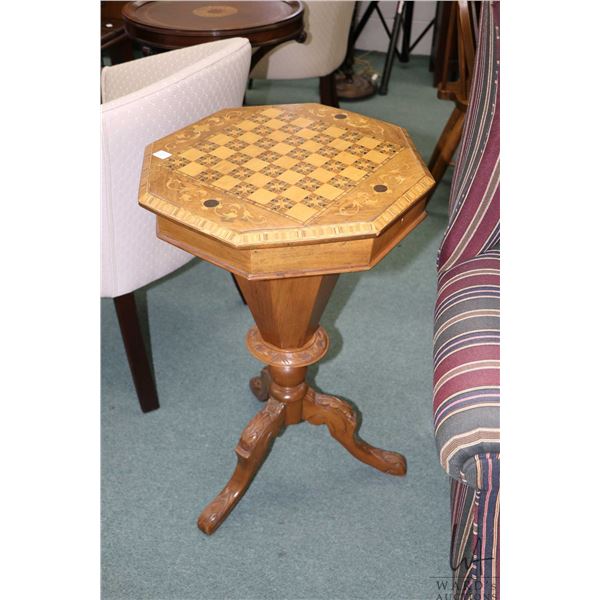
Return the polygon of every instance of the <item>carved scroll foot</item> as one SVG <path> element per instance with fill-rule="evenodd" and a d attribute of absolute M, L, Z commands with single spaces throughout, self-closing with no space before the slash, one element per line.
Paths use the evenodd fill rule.
<path fill-rule="evenodd" d="M 315 425 L 326 424 L 332 437 L 342 444 L 351 454 L 359 460 L 383 472 L 394 475 L 406 475 L 406 460 L 401 454 L 376 448 L 365 442 L 357 436 L 358 423 L 356 413 L 349 403 L 332 396 L 318 393 L 311 390 L 305 397 L 303 401 L 303 419 Z"/>
<path fill-rule="evenodd" d="M 259 469 L 267 454 L 273 440 L 283 428 L 286 406 L 270 398 L 266 405 L 260 412 L 256 414 L 243 431 L 235 451 L 238 458 L 237 466 L 230 480 L 214 500 L 207 505 L 198 519 L 198 527 L 205 533 L 209 535 L 216 530 L 243 496 Z"/>
<path fill-rule="evenodd" d="M 260 375 L 251 379 L 249 384 L 252 392 L 259 401 L 267 401 L 269 394 L 269 390 L 272 379 L 269 372 L 265 366 L 261 371 Z"/>

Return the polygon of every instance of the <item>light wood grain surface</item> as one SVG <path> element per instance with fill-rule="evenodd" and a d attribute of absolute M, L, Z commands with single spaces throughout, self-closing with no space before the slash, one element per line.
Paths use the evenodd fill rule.
<path fill-rule="evenodd" d="M 174 223 L 238 249 L 261 248 L 376 237 L 418 202 L 434 182 L 405 130 L 397 126 L 350 112 L 314 104 L 246 107 L 221 111 L 151 144 L 145 152 L 139 199 L 141 205 Z"/>

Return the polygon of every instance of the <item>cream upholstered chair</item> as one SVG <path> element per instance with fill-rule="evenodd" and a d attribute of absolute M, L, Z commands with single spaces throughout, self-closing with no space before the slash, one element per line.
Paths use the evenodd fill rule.
<path fill-rule="evenodd" d="M 338 103 L 335 84 L 335 72 L 340 66 L 345 58 L 355 2 L 351 1 L 304 1 L 305 13 L 304 21 L 307 37 L 304 43 L 291 41 L 279 46 L 262 59 L 251 72 L 251 79 L 297 79 L 319 77 L 321 103 L 338 108 Z"/>
<path fill-rule="evenodd" d="M 156 238 L 154 215 L 138 206 L 137 199 L 144 148 L 157 139 L 224 108 L 241 106 L 249 70 L 251 51 L 248 39 L 234 38 L 172 51 L 104 68 L 102 72 L 102 270 L 101 297 L 113 298 L 140 406 L 144 412 L 158 408 L 156 389 L 142 336 L 133 291 L 176 270 L 191 259 L 190 255 Z"/>

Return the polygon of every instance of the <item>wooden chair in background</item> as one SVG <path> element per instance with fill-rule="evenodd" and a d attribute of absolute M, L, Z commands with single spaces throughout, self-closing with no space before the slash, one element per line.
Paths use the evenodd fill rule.
<path fill-rule="evenodd" d="M 430 159 L 428 167 L 437 184 L 443 177 L 450 163 L 461 138 L 474 66 L 475 48 L 476 16 L 475 3 L 464 0 L 452 2 L 444 52 L 441 79 L 438 85 L 438 98 L 453 101 L 456 105 L 438 141 Z M 450 59 L 455 44 L 458 51 L 458 79 L 449 82 L 450 70 Z"/>

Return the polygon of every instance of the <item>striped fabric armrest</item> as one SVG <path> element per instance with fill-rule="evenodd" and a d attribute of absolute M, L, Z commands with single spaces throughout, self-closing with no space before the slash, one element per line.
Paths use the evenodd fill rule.
<path fill-rule="evenodd" d="M 435 313 L 434 336 L 434 429 L 442 466 L 454 478 L 477 486 L 476 472 L 466 467 L 474 456 L 484 453 L 499 453 L 499 407 L 500 401 L 499 382 L 500 326 L 500 250 L 491 250 L 486 253 L 458 264 L 440 275 Z"/>
<path fill-rule="evenodd" d="M 499 244 L 500 233 L 499 182 L 500 127 L 500 51 L 499 28 L 499 2 L 482 2 L 476 61 L 463 133 L 457 154 L 455 171 L 451 186 L 449 206 L 450 220 L 438 254 L 438 272 L 443 272 L 463 260 L 474 257 Z"/>

